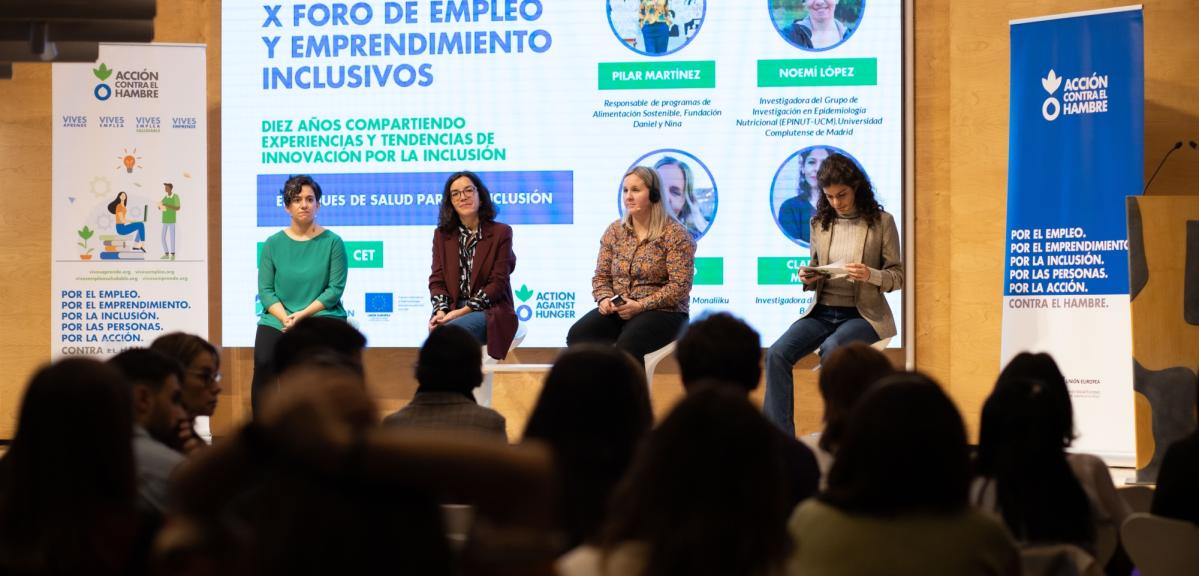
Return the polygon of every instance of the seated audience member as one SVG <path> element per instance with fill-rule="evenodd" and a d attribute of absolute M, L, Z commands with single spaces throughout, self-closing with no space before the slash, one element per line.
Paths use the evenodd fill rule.
<path fill-rule="evenodd" d="M 174 332 L 159 337 L 151 343 L 150 348 L 178 361 L 184 367 L 184 375 L 181 387 L 183 408 L 187 414 L 187 424 L 194 438 L 192 442 L 200 441 L 196 428 L 196 417 L 210 417 L 214 414 L 221 388 L 220 356 L 216 347 L 205 339 L 195 335 L 181 332 Z M 202 427 L 205 432 L 199 435 L 206 435 L 208 429 L 206 424 Z"/>
<path fill-rule="evenodd" d="M 1043 353 L 1021 353 L 1012 359 L 997 378 L 996 389 L 1013 380 L 1030 380 L 1041 384 L 1051 413 L 1049 417 L 1053 434 L 1062 450 L 1068 448 L 1075 437 L 1074 430 L 1072 404 L 1065 378 L 1051 355 Z M 1115 537 L 1124 521 L 1131 513 L 1129 507 L 1117 493 L 1109 471 L 1105 463 L 1095 455 L 1076 453 L 1066 453 L 1067 462 L 1088 498 L 1092 521 L 1097 534 L 1101 532 Z M 1124 554 L 1118 554 L 1112 562 L 1128 562 Z"/>
<path fill-rule="evenodd" d="M 613 489 L 626 472 L 641 441 L 653 425 L 648 391 L 643 371 L 626 353 L 610 346 L 581 345 L 568 349 L 557 359 L 547 377 L 524 433 L 523 441 L 540 440 L 551 446 L 560 485 L 558 503 L 560 522 L 571 548 L 593 539 L 602 520 Z"/>
<path fill-rule="evenodd" d="M 482 355 L 480 346 L 468 331 L 458 326 L 449 324 L 434 328 L 420 350 L 415 370 L 415 376 L 419 384 L 416 393 L 408 405 L 384 419 L 383 426 L 391 428 L 416 428 L 470 431 L 506 440 L 505 418 L 494 410 L 477 404 L 472 392 L 484 381 L 481 367 Z"/>
<path fill-rule="evenodd" d="M 936 383 L 919 373 L 902 373 L 883 378 L 860 402 L 850 416 L 828 479 L 828 489 L 819 497 L 802 503 L 788 522 L 794 550 L 786 574 L 799 575 L 1020 575 L 1020 560 L 1016 546 L 999 523 L 968 505 L 969 465 L 965 429 L 957 409 Z"/>
<path fill-rule="evenodd" d="M 789 550 L 785 531 L 787 492 L 775 434 L 770 425 L 744 395 L 727 384 L 716 384 L 689 392 L 663 422 L 646 439 L 629 472 L 616 489 L 603 527 L 595 543 L 577 548 L 558 560 L 558 573 L 563 576 L 598 575 L 776 575 Z"/>
<path fill-rule="evenodd" d="M 365 574 L 390 566 L 399 574 L 450 575 L 451 561 L 441 523 L 438 496 L 441 492 L 474 505 L 478 513 L 501 525 L 525 527 L 544 531 L 549 527 L 552 480 L 548 450 L 541 447 L 507 447 L 488 440 L 417 431 L 402 436 L 373 429 L 375 407 L 366 392 L 361 374 L 340 354 L 324 351 L 307 357 L 280 375 L 280 390 L 265 401 L 260 417 L 232 438 L 198 454 L 181 469 L 176 486 L 181 517 L 169 527 L 179 535 L 198 534 L 189 547 L 187 537 L 160 538 L 160 555 L 179 573 L 225 553 L 226 562 L 246 574 Z M 228 540 L 232 552 L 204 548 Z M 238 524 L 228 526 L 232 515 Z"/>
<path fill-rule="evenodd" d="M 1188 521 L 1199 525 L 1199 428 L 1194 433 L 1170 445 L 1167 449 L 1157 476 L 1157 484 L 1150 512 L 1156 515 Z"/>
<path fill-rule="evenodd" d="M 118 575 L 136 571 L 139 560 L 134 549 L 137 531 L 136 490 L 132 446 L 133 400 L 121 374 L 116 369 L 92 359 L 68 358 L 40 369 L 31 380 L 21 403 L 15 436 L 0 462 L 0 574 L 83 574 Z"/>
<path fill-rule="evenodd" d="M 746 323 L 727 313 L 716 313 L 693 322 L 679 339 L 675 352 L 680 368 L 684 388 L 689 391 L 701 382 L 716 381 L 733 384 L 735 389 L 748 395 L 759 386 L 761 374 L 761 347 L 759 334 Z M 816 493 L 820 472 L 813 451 L 794 438 L 779 431 L 779 457 L 783 460 L 789 490 L 788 509 L 792 509 L 802 500 Z"/>
<path fill-rule="evenodd" d="M 181 423 L 187 419 L 181 401 L 182 368 L 177 361 L 153 350 L 142 348 L 130 348 L 111 358 L 108 363 L 121 371 L 131 389 L 134 421 L 133 434 L 133 447 L 141 504 L 149 511 L 162 514 L 169 510 L 168 491 L 170 478 L 174 470 L 185 459 L 181 451 L 186 440 L 191 438 L 191 431 L 184 429 L 181 435 Z"/>
<path fill-rule="evenodd" d="M 883 353 L 862 342 L 854 342 L 831 352 L 821 362 L 821 369 L 818 380 L 818 387 L 824 403 L 824 428 L 822 432 L 806 435 L 799 439 L 814 450 L 819 466 L 823 485 L 831 468 L 835 453 L 839 445 L 853 407 L 878 380 L 894 372 L 893 366 Z"/>
<path fill-rule="evenodd" d="M 1095 532 L 1087 496 L 1069 466 L 1057 428 L 1053 400 L 1046 386 L 1038 380 L 1000 379 L 983 408 L 972 500 L 981 509 L 998 514 L 1016 540 L 1026 544 L 1074 544 L 1094 554 Z"/>
<path fill-rule="evenodd" d="M 363 352 L 367 343 L 366 337 L 342 318 L 313 316 L 302 319 L 281 335 L 274 350 L 275 357 L 273 366 L 276 375 L 281 374 L 293 365 L 302 361 L 314 350 L 327 350 L 339 353 L 358 366 L 359 371 L 364 373 L 363 362 Z"/>

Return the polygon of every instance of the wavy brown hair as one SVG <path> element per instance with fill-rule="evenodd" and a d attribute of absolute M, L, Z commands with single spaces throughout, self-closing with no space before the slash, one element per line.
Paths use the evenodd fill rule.
<path fill-rule="evenodd" d="M 878 222 L 883 208 L 875 198 L 873 186 L 865 172 L 851 159 L 841 153 L 832 153 L 822 164 L 817 175 L 817 181 L 820 188 L 815 220 L 819 222 L 822 230 L 827 230 L 837 215 L 822 192 L 827 188 L 834 185 L 845 185 L 854 191 L 854 206 L 858 213 L 865 221 L 868 226 L 872 226 Z"/>
<path fill-rule="evenodd" d="M 468 171 L 459 171 L 449 176 L 445 182 L 442 199 L 440 204 L 438 222 L 438 229 L 445 233 L 450 233 L 456 231 L 462 223 L 451 201 L 451 187 L 453 182 L 462 177 L 468 178 L 476 189 L 479 201 L 478 216 L 480 223 L 494 222 L 496 217 L 496 209 L 491 199 L 489 190 L 476 173 Z"/>

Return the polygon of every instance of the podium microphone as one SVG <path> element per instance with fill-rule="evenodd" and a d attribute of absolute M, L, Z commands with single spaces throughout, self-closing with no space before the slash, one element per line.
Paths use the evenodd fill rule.
<path fill-rule="evenodd" d="M 1178 140 L 1162 158 L 1150 179 L 1146 184 L 1142 194 L 1145 194 L 1158 173 L 1172 153 L 1182 147 L 1184 142 Z M 1195 143 L 1191 142 L 1193 148 Z"/>

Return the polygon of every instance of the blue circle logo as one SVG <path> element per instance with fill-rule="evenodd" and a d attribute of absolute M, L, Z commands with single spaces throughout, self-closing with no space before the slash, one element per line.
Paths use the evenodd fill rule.
<path fill-rule="evenodd" d="M 105 101 L 110 98 L 112 94 L 112 89 L 106 84 L 102 83 L 98 84 L 94 90 L 94 94 L 97 99 L 101 101 Z"/>
<path fill-rule="evenodd" d="M 519 320 L 523 322 L 528 321 L 533 317 L 533 311 L 531 307 L 527 305 L 522 305 L 516 308 L 516 313 Z"/>

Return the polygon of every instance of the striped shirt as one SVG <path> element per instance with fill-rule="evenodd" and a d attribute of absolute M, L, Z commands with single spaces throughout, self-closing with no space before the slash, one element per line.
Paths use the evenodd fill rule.
<path fill-rule="evenodd" d="M 838 216 L 833 220 L 830 232 L 829 254 L 822 261 L 829 263 L 842 262 L 846 264 L 861 262 L 861 248 L 865 242 L 869 228 L 864 219 L 855 214 L 847 217 Z M 855 284 L 846 275 L 827 279 L 818 302 L 827 306 L 842 306 L 847 307 L 856 306 Z M 871 269 L 868 282 L 877 286 L 881 284 L 881 275 L 879 271 Z"/>

